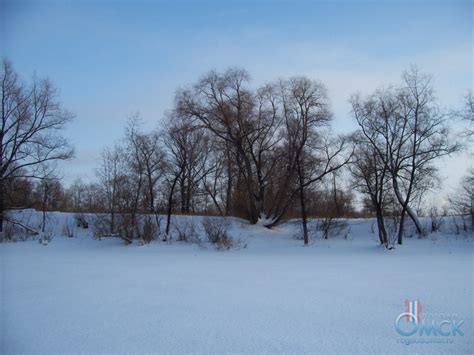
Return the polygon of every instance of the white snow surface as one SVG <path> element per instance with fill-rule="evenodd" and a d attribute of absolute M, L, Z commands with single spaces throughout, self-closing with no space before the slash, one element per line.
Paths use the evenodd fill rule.
<path fill-rule="evenodd" d="M 50 213 L 49 220 L 54 238 L 48 245 L 39 244 L 37 239 L 24 242 L 5 242 L 0 244 L 0 354 L 103 353 L 192 353 L 209 354 L 238 353 L 384 353 L 473 353 L 473 236 L 435 233 L 424 239 L 406 238 L 405 244 L 389 251 L 377 245 L 377 235 L 371 232 L 372 220 L 349 220 L 351 231 L 347 239 L 337 236 L 327 240 L 313 238 L 309 247 L 293 237 L 299 228 L 297 222 L 289 222 L 271 230 L 260 225 L 252 226 L 236 218 L 230 220 L 230 233 L 240 243 L 232 250 L 217 250 L 210 245 L 155 241 L 146 245 L 132 244 L 127 246 L 118 238 L 93 240 L 91 231 L 74 227 L 75 237 L 60 236 L 66 222 L 72 223 L 72 214 Z M 421 301 L 423 313 L 455 315 L 462 323 L 463 336 L 448 337 L 451 343 L 402 344 L 394 326 L 396 317 L 405 310 L 405 299 Z M 199 223 L 201 217 L 176 217 L 177 224 L 186 220 Z M 33 211 L 17 212 L 20 218 L 28 213 L 28 220 L 38 218 Z"/>

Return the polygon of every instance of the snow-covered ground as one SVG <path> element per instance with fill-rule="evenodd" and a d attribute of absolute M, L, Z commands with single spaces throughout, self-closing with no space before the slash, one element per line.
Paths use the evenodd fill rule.
<path fill-rule="evenodd" d="M 389 251 L 377 246 L 377 236 L 370 231 L 371 220 L 351 220 L 348 238 L 336 237 L 329 240 L 316 239 L 307 247 L 293 237 L 298 228 L 296 223 L 287 223 L 273 230 L 232 219 L 231 234 L 240 241 L 238 248 L 225 251 L 181 242 L 124 245 L 120 239 L 92 240 L 89 230 L 75 229 L 75 238 L 60 236 L 60 231 L 71 215 L 53 214 L 56 237 L 46 246 L 34 241 L 0 243 L 1 272 L 0 354 L 30 353 L 321 353 L 471 353 L 473 348 L 473 236 L 435 234 L 424 240 L 406 238 L 405 245 Z M 397 316 L 406 311 L 405 300 L 420 300 L 422 319 L 446 320 L 445 333 L 453 322 L 464 321 L 459 328 L 463 334 L 401 336 L 394 327 Z M 399 324 L 405 331 L 414 325 L 402 319 Z"/>

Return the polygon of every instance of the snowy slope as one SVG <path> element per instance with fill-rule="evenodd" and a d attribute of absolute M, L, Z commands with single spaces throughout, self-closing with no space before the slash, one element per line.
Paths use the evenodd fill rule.
<path fill-rule="evenodd" d="M 350 220 L 351 232 L 348 238 L 316 239 L 308 248 L 293 237 L 299 226 L 290 222 L 271 231 L 261 226 L 251 226 L 237 219 L 232 219 L 231 234 L 240 241 L 240 247 L 227 251 L 217 251 L 209 245 L 202 247 L 193 244 L 156 242 L 142 246 L 135 244 L 126 246 L 118 239 L 92 240 L 88 230 L 75 230 L 75 238 L 60 237 L 62 225 L 71 215 L 55 213 L 54 239 L 46 246 L 34 241 L 0 244 L 1 270 L 1 335 L 0 353 L 299 353 L 471 353 L 473 348 L 473 237 L 436 234 L 427 240 L 407 239 L 405 245 L 390 251 L 378 247 L 376 235 L 370 232 L 370 220 Z M 395 318 L 405 310 L 405 299 L 420 299 L 425 313 L 454 314 L 463 321 L 464 336 L 449 337 L 454 342 L 446 344 L 402 344 L 394 326 Z M 197 220 L 201 217 L 179 217 Z"/>

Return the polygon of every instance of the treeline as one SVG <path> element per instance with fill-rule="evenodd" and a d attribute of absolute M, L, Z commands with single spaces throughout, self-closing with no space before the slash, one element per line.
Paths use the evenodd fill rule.
<path fill-rule="evenodd" d="M 155 130 L 145 131 L 137 114 L 129 119 L 122 140 L 103 151 L 94 184 L 78 180 L 65 190 L 52 172 L 49 162 L 70 157 L 66 154 L 53 154 L 65 149 L 61 136 L 44 134 L 70 119 L 57 103 L 43 108 L 44 121 L 38 122 L 35 117 L 36 107 L 34 102 L 21 103 L 23 95 L 14 93 L 26 89 L 16 84 L 2 87 L 2 95 L 12 108 L 10 113 L 2 107 L 3 137 L 14 137 L 15 130 L 6 130 L 8 120 L 16 121 L 20 131 L 29 125 L 44 128 L 25 136 L 23 146 L 15 152 L 8 144 L 3 147 L 3 157 L 13 156 L 21 151 L 28 151 L 27 158 L 14 158 L 6 172 L 14 166 L 15 172 L 1 176 L 2 198 L 4 208 L 31 206 L 40 209 L 104 213 L 104 227 L 113 235 L 126 224 L 131 238 L 139 237 L 139 215 L 145 213 L 155 216 L 158 224 L 158 215 L 167 215 L 164 233 L 166 238 L 170 231 L 170 218 L 173 213 L 238 216 L 271 228 L 287 217 L 301 218 L 304 243 L 309 242 L 308 217 L 333 218 L 376 215 L 381 244 L 389 246 L 389 239 L 385 224 L 386 218 L 397 217 L 398 243 L 402 243 L 407 218 L 412 221 L 420 234 L 425 233 L 413 206 L 436 182 L 435 159 L 460 151 L 462 145 L 450 136 L 449 123 L 453 116 L 440 111 L 429 77 L 413 68 L 403 74 L 401 85 L 378 91 L 368 97 L 352 96 L 353 116 L 359 127 L 357 132 L 343 136 L 332 133 L 330 125 L 332 118 L 327 90 L 322 82 L 305 77 L 294 77 L 253 88 L 246 70 L 231 69 L 223 73 L 209 72 L 193 85 L 177 92 L 173 107 Z M 4 61 L 3 81 L 18 82 L 9 63 Z M 354 190 L 365 195 L 363 212 L 357 212 L 354 206 Z M 18 111 L 24 104 L 32 111 L 22 117 Z M 467 118 L 472 120 L 472 107 L 467 106 Z M 35 153 L 34 149 L 50 151 L 51 155 Z"/>

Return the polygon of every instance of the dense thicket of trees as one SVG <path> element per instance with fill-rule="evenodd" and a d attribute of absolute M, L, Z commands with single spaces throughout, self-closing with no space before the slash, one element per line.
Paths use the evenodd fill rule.
<path fill-rule="evenodd" d="M 250 89 L 248 72 L 232 69 L 222 74 L 211 72 L 189 89 L 179 92 L 176 100 L 175 115 L 189 121 L 195 128 L 206 132 L 215 143 L 228 150 L 225 155 L 233 158 L 234 168 L 227 169 L 236 173 L 234 184 L 228 175 L 228 193 L 225 198 L 232 198 L 232 192 L 240 198 L 234 200 L 239 202 L 234 207 L 252 223 L 263 222 L 266 226 L 271 227 L 278 223 L 299 200 L 305 233 L 305 243 L 308 243 L 306 224 L 306 192 L 319 182 L 328 174 L 339 169 L 349 161 L 351 154 L 345 151 L 345 140 L 332 137 L 327 127 L 331 118 L 326 88 L 322 83 L 305 77 L 295 77 L 266 85 L 256 90 Z"/>
<path fill-rule="evenodd" d="M 52 162 L 70 157 L 73 152 L 59 133 L 72 116 L 62 109 L 49 82 L 36 79 L 28 86 L 21 84 L 8 61 L 3 61 L 0 199 L 0 208 L 33 207 L 38 209 L 101 213 L 102 233 L 125 233 L 129 239 L 141 237 L 140 216 L 147 213 L 159 228 L 162 214 L 167 216 L 163 232 L 168 237 L 172 213 L 193 214 L 235 215 L 271 228 L 286 218 L 301 217 L 302 234 L 305 244 L 309 243 L 308 217 L 332 218 L 357 216 L 352 189 L 363 195 L 364 213 L 376 217 L 380 243 L 388 247 L 390 243 L 385 218 L 397 216 L 398 242 L 402 243 L 406 217 L 411 220 L 420 234 L 425 232 L 413 205 L 436 180 L 434 160 L 455 152 L 461 148 L 449 135 L 449 116 L 441 112 L 429 77 L 414 68 L 403 74 L 401 84 L 377 90 L 369 96 L 355 95 L 351 98 L 353 116 L 360 129 L 349 136 L 335 136 L 330 129 L 332 116 L 327 90 L 322 82 L 305 77 L 282 79 L 258 88 L 251 86 L 248 72 L 241 69 L 231 69 L 221 73 L 211 71 L 191 86 L 177 92 L 174 105 L 154 131 L 145 131 L 137 114 L 132 116 L 125 127 L 123 137 L 115 146 L 104 149 L 97 170 L 95 182 L 85 183 L 78 178 L 66 190 L 55 176 Z M 469 176 L 451 202 L 457 213 L 472 213 L 472 180 Z M 463 117 L 472 121 L 472 96 L 468 95 Z"/>

